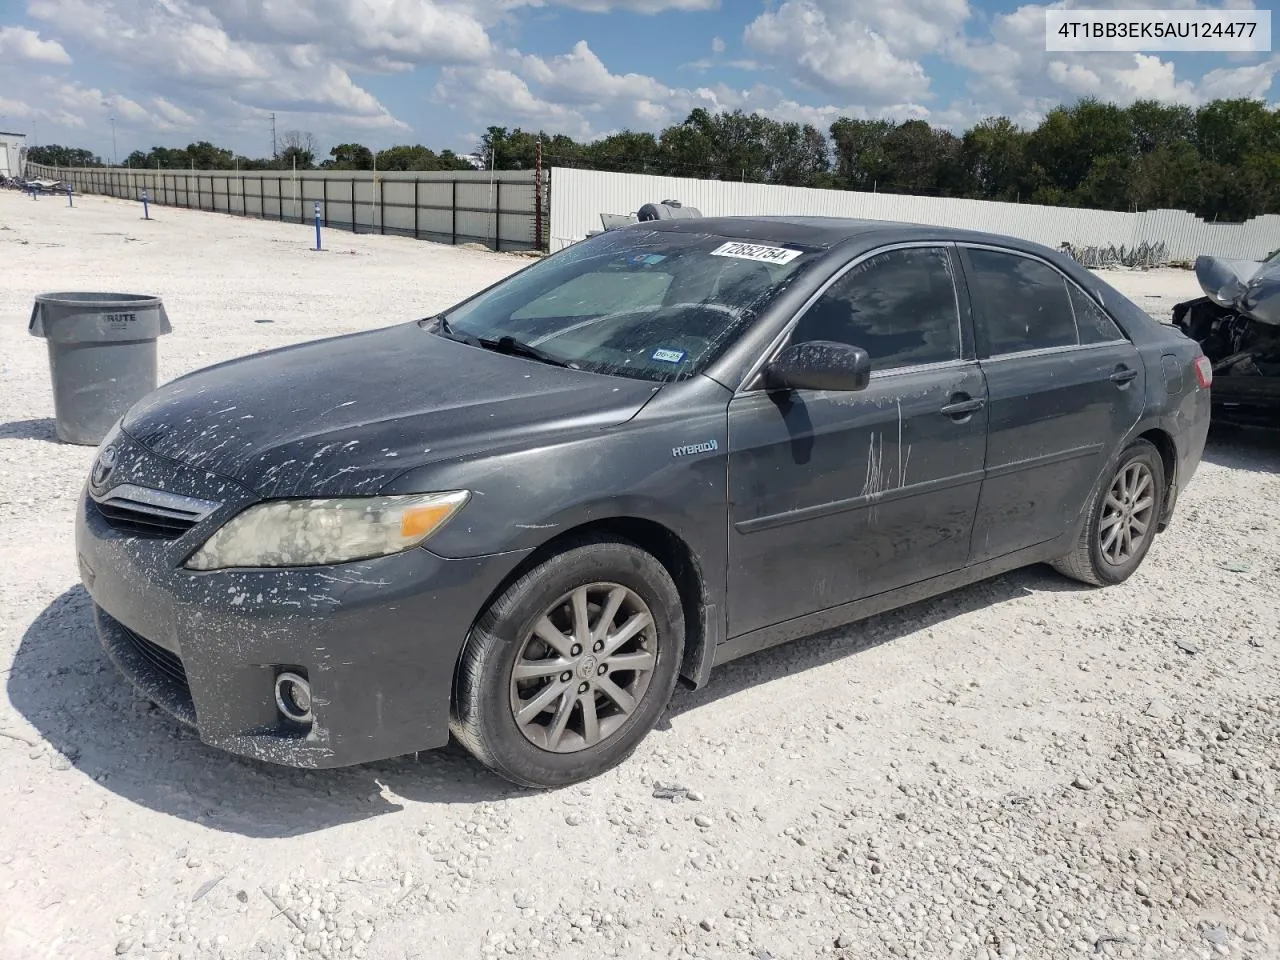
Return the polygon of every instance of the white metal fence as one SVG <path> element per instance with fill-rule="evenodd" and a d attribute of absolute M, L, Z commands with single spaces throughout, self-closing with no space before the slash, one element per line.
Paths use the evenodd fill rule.
<path fill-rule="evenodd" d="M 532 171 L 389 172 L 345 171 L 184 171 L 117 168 L 59 168 L 28 164 L 26 173 L 72 183 L 76 192 L 140 200 L 144 189 L 153 204 L 296 222 L 311 222 L 317 201 L 326 226 L 363 233 L 394 234 L 447 243 L 479 242 L 499 250 L 524 250 L 545 247 L 547 216 L 546 184 L 538 191 Z"/>
<path fill-rule="evenodd" d="M 855 217 L 981 230 L 1018 237 L 1056 248 L 1066 241 L 1077 247 L 1164 244 L 1172 261 L 1191 260 L 1202 254 L 1242 259 L 1261 259 L 1280 246 L 1280 215 L 1266 215 L 1241 224 L 1210 224 L 1185 211 L 1165 210 L 1132 213 L 950 198 L 939 198 L 801 188 L 556 168 L 552 173 L 550 248 L 553 252 L 601 228 L 600 213 L 631 214 L 644 204 L 671 198 L 698 209 L 705 215 L 799 215 Z"/>

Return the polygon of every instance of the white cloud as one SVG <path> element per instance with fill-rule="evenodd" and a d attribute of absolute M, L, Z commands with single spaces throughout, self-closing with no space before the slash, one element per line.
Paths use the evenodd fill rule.
<path fill-rule="evenodd" d="M 547 0 L 550 4 L 593 13 L 607 13 L 617 11 L 626 11 L 644 14 L 655 14 L 667 11 L 681 11 L 690 12 L 715 10 L 720 8 L 720 0 Z M 542 0 L 528 0 L 530 6 L 543 6 Z"/>
<path fill-rule="evenodd" d="M 491 54 L 491 43 L 482 23 L 468 10 L 429 0 L 217 0 L 205 0 L 204 6 L 216 14 L 225 30 L 246 41 L 268 41 L 338 47 L 347 58 L 369 55 L 371 63 L 382 57 L 387 64 L 480 62 Z"/>
<path fill-rule="evenodd" d="M 927 98 L 930 94 L 930 79 L 917 58 L 952 44 L 970 13 L 966 0 L 918 0 L 886 4 L 871 0 L 786 0 L 777 9 L 762 13 L 744 30 L 744 40 L 753 50 L 790 66 L 797 81 L 826 92 L 854 95 L 871 106 Z"/>
<path fill-rule="evenodd" d="M 1280 57 L 1274 57 L 1265 62 L 1243 67 L 1212 70 L 1205 74 L 1197 85 L 1201 97 L 1206 100 L 1242 98 L 1263 99 L 1271 88 L 1275 76 L 1280 70 Z"/>
<path fill-rule="evenodd" d="M 58 65 L 70 65 L 73 61 L 61 44 L 56 41 L 42 39 L 38 32 L 22 27 L 8 26 L 0 28 L 0 61 L 40 63 Z"/>
<path fill-rule="evenodd" d="M 1027 4 L 1009 13 L 995 16 L 985 37 L 968 37 L 949 48 L 950 59 L 974 74 L 969 85 L 972 98 L 983 104 L 985 114 L 1004 113 L 1028 126 L 1033 125 L 1053 106 L 1088 96 L 1125 105 L 1141 98 L 1194 106 L 1218 97 L 1264 96 L 1277 70 L 1276 58 L 1263 63 L 1211 71 L 1197 80 L 1179 75 L 1175 63 L 1152 53 L 1051 53 L 1044 50 L 1045 11 L 1054 5 Z M 1214 6 L 1189 0 L 1174 0 L 1166 6 L 1185 9 Z M 1071 4 L 1083 8 L 1110 8 L 1112 4 L 1097 2 Z"/>
<path fill-rule="evenodd" d="M 28 13 L 71 35 L 119 65 L 126 65 L 165 93 L 168 102 L 207 108 L 211 115 L 242 115 L 255 109 L 312 112 L 390 129 L 405 128 L 374 96 L 353 81 L 345 61 L 319 45 L 300 43 L 268 43 L 231 35 L 211 9 L 191 0 L 29 0 Z M 268 0 L 260 6 L 264 16 L 283 16 L 294 7 L 295 0 Z M 366 31 L 365 38 L 377 36 L 377 24 Z M 160 112 L 158 130 L 170 122 Z"/>
<path fill-rule="evenodd" d="M 636 101 L 659 100 L 672 96 L 671 89 L 649 76 L 633 73 L 621 75 L 611 74 L 585 41 L 577 41 L 570 53 L 562 54 L 548 60 L 532 55 L 523 57 L 523 73 L 538 84 L 559 103 L 597 104 L 603 101 L 632 100 Z"/>
<path fill-rule="evenodd" d="M 0 102 L 3 115 L 73 128 L 99 138 L 108 114 L 137 138 L 203 136 L 260 155 L 269 141 L 268 117 L 336 142 L 367 136 L 399 137 L 415 121 L 414 137 L 437 146 L 454 139 L 452 129 L 516 124 L 588 138 L 627 128 L 657 131 L 684 118 L 694 108 L 747 110 L 824 129 L 837 117 L 919 119 L 958 130 L 999 112 L 1029 127 L 1055 105 L 1091 95 L 1123 103 L 1144 97 L 1194 105 L 1218 97 L 1273 97 L 1280 56 L 1173 57 L 1142 54 L 1063 54 L 1044 51 L 1044 3 L 1029 3 L 1005 13 L 987 14 L 967 0 L 757 0 L 741 36 L 749 53 L 729 60 L 723 19 L 696 15 L 700 11 L 742 12 L 743 0 L 316 0 L 26 0 L 26 12 L 41 23 L 41 33 L 23 26 L 0 26 L 0 87 L 12 95 L 16 80 L 24 96 Z M 658 48 L 643 72 L 615 71 L 576 33 L 552 51 L 508 48 L 521 37 L 521 17 L 536 9 L 554 11 L 563 35 L 589 14 L 623 11 L 666 16 L 670 29 L 704 29 L 693 42 L 708 55 L 691 64 L 671 63 Z M 427 126 L 418 116 L 397 117 L 362 79 L 369 74 L 393 74 L 409 105 L 424 83 L 451 120 Z M 16 72 L 15 63 L 71 64 L 67 49 L 77 50 L 77 84 Z M 962 89 L 941 89 L 927 67 L 938 57 L 950 60 L 966 80 Z M 105 89 L 91 62 L 110 63 L 123 92 Z M 1165 7 L 1221 6 L 1194 0 L 1168 0 Z M 1067 1 L 1072 6 L 1113 7 L 1108 0 Z M 1184 64 L 1207 62 L 1214 70 L 1193 74 Z"/>
<path fill-rule="evenodd" d="M 156 114 L 165 122 L 176 128 L 192 128 L 198 122 L 196 118 L 175 104 L 163 97 L 158 96 L 152 99 L 151 103 Z"/>
<path fill-rule="evenodd" d="M 506 120 L 535 126 L 577 137 L 591 136 L 591 124 L 580 111 L 546 100 L 534 94 L 526 82 L 511 70 L 492 67 L 450 67 L 444 69 L 434 92 L 434 99 L 463 112 L 493 118 L 495 124 L 502 125 Z"/>

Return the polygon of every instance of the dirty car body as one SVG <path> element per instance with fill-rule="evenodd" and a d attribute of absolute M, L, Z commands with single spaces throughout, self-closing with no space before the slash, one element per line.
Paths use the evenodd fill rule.
<path fill-rule="evenodd" d="M 675 682 L 703 685 L 717 664 L 1029 564 L 1048 560 L 1089 583 L 1115 583 L 1131 574 L 1197 467 L 1207 431 L 1209 395 L 1197 343 L 1149 317 L 1103 281 L 1053 250 L 1007 237 L 903 224 L 816 218 L 710 218 L 628 226 L 568 247 L 433 318 L 278 350 L 208 368 L 167 384 L 135 406 L 103 444 L 78 506 L 76 549 L 103 643 L 118 668 L 210 745 L 265 760 L 314 768 L 358 763 L 444 745 L 453 731 L 482 761 L 517 782 L 547 787 L 584 778 L 622 760 L 659 716 Z"/>
<path fill-rule="evenodd" d="M 1212 363 L 1216 379 L 1212 397 L 1215 416 L 1225 421 L 1273 427 L 1280 426 L 1280 250 L 1264 261 L 1250 261 L 1201 256 L 1195 262 L 1195 273 L 1205 296 L 1175 305 L 1172 315 L 1173 323 L 1200 344 Z"/>

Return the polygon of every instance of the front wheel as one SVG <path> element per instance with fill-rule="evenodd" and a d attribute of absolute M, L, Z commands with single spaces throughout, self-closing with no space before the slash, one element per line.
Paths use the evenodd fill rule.
<path fill-rule="evenodd" d="M 505 778 L 527 787 L 550 788 L 586 780 L 624 761 L 655 724 L 673 692 L 683 653 L 684 625 L 680 596 L 668 572 L 655 557 L 628 543 L 599 540 L 574 547 L 548 559 L 510 585 L 477 621 L 461 658 L 451 720 L 452 734 L 480 761 Z"/>
<path fill-rule="evenodd" d="M 1154 445 L 1144 440 L 1137 440 L 1125 449 L 1112 473 L 1093 492 L 1080 538 L 1071 553 L 1053 563 L 1054 568 L 1068 577 L 1096 586 L 1113 585 L 1125 581 L 1141 564 L 1154 540 L 1165 497 L 1165 470 L 1161 455 Z"/>

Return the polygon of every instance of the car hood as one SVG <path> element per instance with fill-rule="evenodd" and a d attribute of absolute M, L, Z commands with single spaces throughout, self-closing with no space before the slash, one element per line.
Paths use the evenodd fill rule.
<path fill-rule="evenodd" d="M 1237 311 L 1251 319 L 1272 325 L 1280 324 L 1280 263 L 1234 260 L 1200 255 L 1195 262 L 1196 278 L 1206 296 L 1221 307 Z"/>
<path fill-rule="evenodd" d="M 275 350 L 209 367 L 168 383 L 141 400 L 126 416 L 121 429 L 157 455 L 228 477 L 266 497 L 372 494 L 407 469 L 523 443 L 534 443 L 612 426 L 630 419 L 660 389 L 657 384 L 578 371 L 501 354 L 448 340 L 410 323 Z"/>

